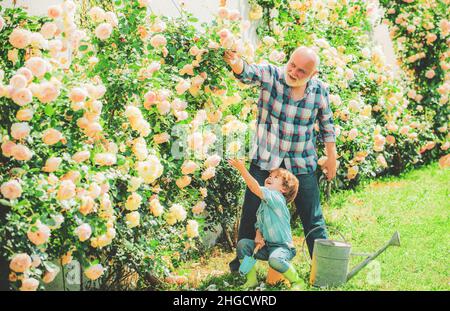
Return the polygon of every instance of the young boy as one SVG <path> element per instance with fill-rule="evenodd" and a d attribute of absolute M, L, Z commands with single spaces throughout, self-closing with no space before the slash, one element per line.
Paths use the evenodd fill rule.
<path fill-rule="evenodd" d="M 243 160 L 232 159 L 227 162 L 240 172 L 249 189 L 262 200 L 257 212 L 256 231 L 255 240 L 247 239 L 238 240 L 237 253 L 240 261 L 246 256 L 252 256 L 255 248 L 258 250 L 255 257 L 260 260 L 268 260 L 269 265 L 275 270 L 283 274 L 291 283 L 291 289 L 296 290 L 301 290 L 303 282 L 299 277 L 294 267 L 289 261 L 297 254 L 293 244 L 290 223 L 290 213 L 286 205 L 295 199 L 298 189 L 298 180 L 292 173 L 285 169 L 279 168 L 271 171 L 269 177 L 265 180 L 264 187 L 261 187 L 255 179 L 250 174 L 246 168 Z M 246 276 L 248 281 L 244 284 L 245 289 L 255 287 L 258 283 L 255 266 L 254 266 Z"/>

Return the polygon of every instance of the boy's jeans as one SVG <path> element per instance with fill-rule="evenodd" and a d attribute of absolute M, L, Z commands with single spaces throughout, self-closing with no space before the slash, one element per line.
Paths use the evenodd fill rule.
<path fill-rule="evenodd" d="M 320 203 L 320 196 L 316 172 L 308 174 L 297 175 L 299 182 L 299 190 L 296 198 L 294 202 L 299 216 L 302 223 L 303 229 L 305 235 L 313 229 L 319 226 L 325 226 Z M 256 222 L 256 213 L 260 203 L 260 199 L 247 188 L 245 194 L 238 234 L 238 241 L 242 239 L 254 239 L 256 232 L 254 226 Z M 309 235 L 306 242 L 310 256 L 312 257 L 313 248 L 315 239 L 323 238 L 327 239 L 327 233 L 324 228 L 318 229 Z M 264 182 L 271 172 L 260 169 L 256 164 L 251 163 L 249 171 L 262 187 Z M 238 271 L 240 263 L 237 257 L 229 264 L 231 271 Z M 284 168 L 284 161 L 280 167 Z"/>
<path fill-rule="evenodd" d="M 289 262 L 296 254 L 295 248 L 288 248 L 287 246 L 273 245 L 266 243 L 266 245 L 262 248 L 255 254 L 255 258 L 261 260 L 268 261 L 270 267 L 279 272 L 282 273 L 286 272 L 289 268 L 290 265 Z M 254 240 L 250 239 L 243 239 L 238 241 L 237 248 L 237 257 L 241 260 L 246 256 L 252 256 L 255 246 Z"/>

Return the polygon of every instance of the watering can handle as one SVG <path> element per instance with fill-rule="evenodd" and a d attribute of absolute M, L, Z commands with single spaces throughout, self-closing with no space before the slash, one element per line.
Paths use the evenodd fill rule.
<path fill-rule="evenodd" d="M 302 243 L 302 251 L 303 255 L 307 258 L 308 263 L 311 265 L 311 261 L 310 257 L 306 254 L 305 245 L 307 237 L 313 232 L 320 228 L 322 228 L 338 233 L 345 243 L 348 243 L 343 235 L 343 234 L 336 229 L 332 227 L 329 227 L 325 225 L 323 225 L 314 228 L 307 233 Z"/>

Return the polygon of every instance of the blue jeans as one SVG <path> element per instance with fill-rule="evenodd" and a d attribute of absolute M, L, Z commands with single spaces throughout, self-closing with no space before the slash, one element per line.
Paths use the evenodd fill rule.
<path fill-rule="evenodd" d="M 290 264 L 289 263 L 296 254 L 295 248 L 288 248 L 287 246 L 271 245 L 270 243 L 266 243 L 266 245 L 262 248 L 255 254 L 255 258 L 261 260 L 268 261 L 270 267 L 279 272 L 282 273 L 286 272 L 289 268 Z M 252 256 L 255 246 L 254 240 L 250 239 L 243 239 L 238 241 L 237 248 L 237 255 L 240 261 L 246 256 Z"/>
<path fill-rule="evenodd" d="M 320 194 L 316 172 L 311 172 L 313 173 L 297 175 L 299 182 L 299 190 L 294 202 L 297 212 L 300 218 L 305 236 L 314 228 L 325 225 L 320 203 Z M 256 222 L 256 213 L 260 203 L 260 199 L 247 188 L 245 194 L 238 234 L 238 241 L 242 239 L 254 239 L 256 232 L 254 225 Z M 322 228 L 316 230 L 308 236 L 306 242 L 310 256 L 312 257 L 314 244 L 314 240 L 319 238 L 326 239 L 327 235 L 326 229 Z M 262 187 L 265 180 L 269 175 L 270 172 L 259 168 L 256 164 L 251 163 L 249 171 L 251 175 L 255 178 Z M 239 270 L 239 261 L 237 257 L 230 263 L 231 272 Z M 284 161 L 280 167 L 284 168 Z"/>

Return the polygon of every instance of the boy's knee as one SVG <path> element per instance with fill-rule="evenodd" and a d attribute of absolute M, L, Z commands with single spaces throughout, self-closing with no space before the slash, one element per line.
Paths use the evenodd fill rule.
<path fill-rule="evenodd" d="M 274 257 L 270 257 L 268 261 L 269 266 L 275 270 L 282 273 L 285 272 L 286 268 L 286 263 L 282 260 L 278 258 Z"/>

